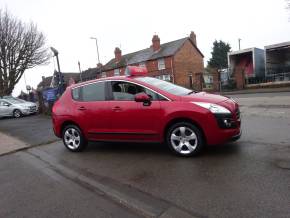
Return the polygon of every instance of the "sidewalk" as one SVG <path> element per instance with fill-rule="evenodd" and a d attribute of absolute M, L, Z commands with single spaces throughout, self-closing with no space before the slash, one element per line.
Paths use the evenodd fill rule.
<path fill-rule="evenodd" d="M 4 134 L 0 132 L 0 156 L 4 154 L 10 153 L 16 151 L 21 150 L 21 149 L 29 147 L 29 145 L 19 140 Z"/>
<path fill-rule="evenodd" d="M 290 87 L 282 87 L 280 88 L 266 88 L 252 89 L 248 89 L 232 91 L 223 91 L 219 93 L 219 91 L 217 94 L 229 95 L 240 94 L 250 94 L 263 93 L 267 93 L 284 92 L 290 92 Z"/>

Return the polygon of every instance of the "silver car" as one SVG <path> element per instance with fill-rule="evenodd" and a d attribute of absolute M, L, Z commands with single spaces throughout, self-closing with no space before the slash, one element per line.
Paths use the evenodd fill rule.
<path fill-rule="evenodd" d="M 36 104 L 32 102 L 28 102 L 20 99 L 14 98 L 10 98 L 8 99 L 0 99 L 0 117 L 12 116 L 16 118 L 18 118 L 24 115 L 27 115 L 36 113 L 38 109 Z"/>

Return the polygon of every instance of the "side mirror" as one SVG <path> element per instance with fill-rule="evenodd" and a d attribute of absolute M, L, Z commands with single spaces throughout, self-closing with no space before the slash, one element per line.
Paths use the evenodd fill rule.
<path fill-rule="evenodd" d="M 151 104 L 151 100 L 150 98 L 146 93 L 142 92 L 143 93 L 139 93 L 135 95 L 135 101 L 138 102 L 143 102 L 144 107 L 145 106 L 149 106 Z"/>
<path fill-rule="evenodd" d="M 7 103 L 3 103 L 3 106 L 9 107 L 10 105 Z"/>

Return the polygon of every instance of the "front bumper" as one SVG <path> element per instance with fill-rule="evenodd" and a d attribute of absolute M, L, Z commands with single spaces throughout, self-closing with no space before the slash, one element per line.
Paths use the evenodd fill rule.
<path fill-rule="evenodd" d="M 237 141 L 239 138 L 240 140 L 240 138 L 242 134 L 242 130 L 240 130 L 239 134 L 232 136 L 233 137 L 229 140 L 232 141 Z"/>

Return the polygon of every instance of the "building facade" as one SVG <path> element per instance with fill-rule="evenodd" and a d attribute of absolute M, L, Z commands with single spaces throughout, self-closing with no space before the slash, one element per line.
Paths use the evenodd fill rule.
<path fill-rule="evenodd" d="M 204 71 L 203 55 L 197 46 L 195 33 L 191 32 L 189 37 L 184 38 L 162 44 L 161 45 L 159 35 L 154 35 L 152 39 L 152 45 L 148 48 L 139 51 L 124 55 L 123 56 L 120 48 L 115 48 L 115 57 L 102 67 L 102 73 L 98 74 L 97 78 L 124 75 L 126 66 L 137 66 L 146 67 L 149 75 L 160 79 L 170 81 L 179 85 L 191 88 L 195 88 L 195 82 L 196 74 L 202 74 Z"/>

